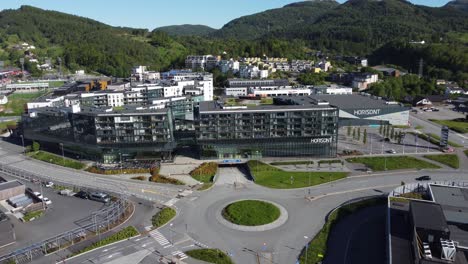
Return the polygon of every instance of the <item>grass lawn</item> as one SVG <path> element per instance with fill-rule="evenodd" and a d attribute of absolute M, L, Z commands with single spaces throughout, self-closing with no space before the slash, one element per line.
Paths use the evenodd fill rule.
<path fill-rule="evenodd" d="M 19 122 L 14 120 L 12 121 L 0 122 L 0 132 L 2 132 L 2 134 L 5 130 L 6 132 L 6 130 L 8 126 L 12 126 L 17 125 L 17 122 Z"/>
<path fill-rule="evenodd" d="M 428 134 L 433 138 L 437 140 L 438 144 L 439 144 L 441 138 L 439 137 L 441 136 L 431 133 Z M 448 143 L 450 146 L 455 147 L 463 147 L 463 145 L 461 145 L 449 140 Z"/>
<path fill-rule="evenodd" d="M 189 256 L 195 259 L 203 261 L 210 263 L 219 264 L 234 264 L 234 262 L 222 251 L 218 249 L 197 249 L 193 250 L 187 251 L 185 253 Z"/>
<path fill-rule="evenodd" d="M 455 154 L 437 154 L 435 155 L 425 155 L 424 157 L 428 159 L 433 160 L 451 167 L 457 169 L 459 168 L 459 159 L 457 155 Z"/>
<path fill-rule="evenodd" d="M 468 157 L 468 150 L 465 150 L 464 152 L 467 157 Z"/>
<path fill-rule="evenodd" d="M 468 133 L 468 122 L 461 121 L 455 120 L 444 120 L 430 119 L 430 121 L 434 122 L 441 125 L 444 125 L 457 132 L 462 133 Z"/>
<path fill-rule="evenodd" d="M 329 234 L 335 224 L 342 219 L 347 216 L 358 211 L 359 210 L 368 207 L 387 203 L 387 199 L 378 198 L 374 198 L 346 205 L 332 212 L 328 217 L 324 225 L 317 235 L 313 238 L 309 244 L 307 251 L 307 262 L 305 261 L 306 257 L 306 251 L 307 250 L 303 249 L 299 258 L 300 264 L 315 264 L 320 262 L 327 253 L 327 243 Z"/>
<path fill-rule="evenodd" d="M 254 200 L 246 200 L 233 203 L 224 208 L 222 214 L 225 219 L 233 223 L 238 225 L 251 226 L 258 226 L 268 224 L 273 222 L 279 218 L 281 214 L 279 208 L 272 204 L 267 202 Z"/>
<path fill-rule="evenodd" d="M 174 209 L 167 207 L 166 207 L 160 211 L 151 218 L 153 227 L 157 228 L 164 225 L 165 224 L 170 221 L 176 216 L 176 212 Z"/>
<path fill-rule="evenodd" d="M 36 152 L 32 152 L 28 153 L 29 156 L 35 159 L 54 164 L 66 167 L 80 170 L 84 168 L 85 168 L 86 164 L 67 158 L 63 159 L 63 157 L 50 153 L 42 151 L 38 151 Z"/>
<path fill-rule="evenodd" d="M 50 81 L 49 84 L 49 88 L 55 88 L 63 86 L 65 82 L 63 81 Z"/>
<path fill-rule="evenodd" d="M 8 96 L 8 102 L 5 106 L 5 111 L 1 113 L 0 114 L 1 115 L 7 115 L 16 116 L 20 115 L 24 112 L 25 104 L 30 101 L 39 97 L 47 93 L 47 90 L 44 90 L 44 91 L 32 93 L 14 93 Z"/>
<path fill-rule="evenodd" d="M 351 158 L 347 159 L 348 162 L 353 163 L 361 163 L 365 165 L 374 171 L 384 171 L 386 167 L 387 170 L 410 169 L 437 169 L 441 167 L 433 164 L 413 157 L 407 156 L 388 156 L 386 157 L 367 157 Z"/>
<path fill-rule="evenodd" d="M 110 236 L 106 238 L 96 242 L 80 251 L 73 255 L 77 255 L 97 248 L 105 246 L 112 243 L 127 239 L 135 236 L 139 234 L 135 227 L 131 226 L 129 226 L 125 228 L 116 233 L 115 233 Z"/>
<path fill-rule="evenodd" d="M 269 164 L 272 165 L 277 166 L 286 165 L 305 165 L 314 164 L 314 162 L 312 161 L 286 161 L 282 162 L 273 162 Z"/>
<path fill-rule="evenodd" d="M 282 189 L 300 188 L 312 186 L 344 178 L 349 174 L 345 172 L 288 172 L 261 162 L 252 160 L 248 162 L 248 166 L 256 184 L 271 188 Z"/>
<path fill-rule="evenodd" d="M 35 211 L 24 214 L 23 219 L 26 223 L 27 222 L 31 221 L 32 218 L 36 219 L 42 216 L 45 213 L 41 210 L 37 211 Z"/>

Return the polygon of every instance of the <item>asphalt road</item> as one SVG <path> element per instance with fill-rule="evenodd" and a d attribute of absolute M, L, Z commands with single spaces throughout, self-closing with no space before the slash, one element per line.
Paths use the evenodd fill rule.
<path fill-rule="evenodd" d="M 418 114 L 412 114 L 414 113 L 410 114 L 410 122 L 412 126 L 412 127 L 421 126 L 423 127 L 422 131 L 427 134 L 432 133 L 440 136 L 441 132 L 441 126 L 435 123 L 426 120 L 418 116 Z M 467 137 L 452 130 L 450 130 L 449 136 L 449 140 L 455 143 L 462 145 L 466 148 L 468 145 L 468 139 Z"/>
<path fill-rule="evenodd" d="M 356 175 L 336 182 L 308 188 L 289 190 L 274 190 L 259 186 L 243 178 L 244 185 L 234 186 L 231 173 L 239 180 L 239 172 L 227 170 L 219 175 L 220 184 L 205 192 L 195 192 L 186 198 L 172 199 L 178 192 L 177 187 L 135 182 L 92 175 L 88 173 L 66 169 L 33 160 L 25 160 L 20 153 L 22 149 L 2 141 L 0 145 L 0 163 L 16 167 L 56 179 L 78 184 L 95 184 L 100 187 L 111 188 L 116 191 L 124 191 L 131 195 L 138 195 L 153 201 L 166 201 L 171 199 L 178 212 L 177 217 L 168 225 L 160 229 L 160 235 L 138 238 L 92 252 L 81 257 L 66 262 L 69 263 L 119 263 L 125 263 L 125 259 L 137 252 L 148 252 L 140 263 L 157 263 L 157 257 L 153 252 L 164 255 L 175 256 L 178 252 L 197 247 L 202 244 L 208 247 L 217 248 L 229 253 L 236 263 L 252 263 L 265 262 L 262 256 L 270 256 L 267 262 L 282 264 L 295 262 L 303 247 L 309 241 L 303 237 L 312 238 L 323 225 L 325 215 L 334 208 L 351 199 L 374 195 L 382 195 L 404 182 L 413 182 L 415 178 L 424 175 L 431 175 L 433 180 L 448 181 L 468 181 L 468 171 L 445 169 L 430 171 L 422 170 L 418 171 L 392 172 L 369 175 Z M 236 200 L 249 198 L 269 200 L 278 203 L 287 209 L 289 217 L 285 224 L 275 229 L 262 232 L 243 232 L 234 230 L 220 223 L 215 216 L 226 204 Z M 165 248 L 164 239 L 171 242 L 172 246 Z M 184 259 L 188 263 L 198 263 L 188 259 Z M 146 190 L 142 194 L 141 189 Z"/>

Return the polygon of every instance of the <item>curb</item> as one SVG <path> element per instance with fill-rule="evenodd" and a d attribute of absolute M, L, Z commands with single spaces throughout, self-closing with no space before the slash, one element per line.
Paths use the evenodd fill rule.
<path fill-rule="evenodd" d="M 58 262 L 55 262 L 56 264 L 65 263 L 70 260 L 86 254 L 100 249 L 106 248 L 106 247 L 114 245 L 122 242 L 127 241 L 134 238 L 140 237 L 143 234 L 139 234 L 132 237 L 126 238 L 128 239 L 121 240 L 108 244 L 104 246 L 98 247 L 94 249 L 78 254 L 71 257 Z M 53 254 L 52 252 L 51 254 Z"/>
<path fill-rule="evenodd" d="M 277 207 L 280 211 L 280 215 L 278 219 L 271 223 L 263 225 L 257 226 L 247 226 L 239 225 L 232 223 L 225 219 L 222 215 L 222 210 L 218 211 L 216 218 L 219 222 L 225 226 L 235 230 L 249 232 L 258 232 L 271 230 L 279 227 L 287 222 L 288 218 L 288 213 L 286 209 L 282 206 L 274 202 L 266 200 L 260 199 L 243 199 L 239 200 L 233 201 L 227 203 L 223 205 L 223 209 L 230 204 L 241 201 L 250 200 L 266 202 L 272 204 Z"/>

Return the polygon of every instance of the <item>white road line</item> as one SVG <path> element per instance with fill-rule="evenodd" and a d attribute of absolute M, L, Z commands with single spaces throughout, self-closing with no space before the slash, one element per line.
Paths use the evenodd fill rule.
<path fill-rule="evenodd" d="M 161 246 L 165 246 L 171 243 L 157 230 L 154 230 L 149 233 L 151 237 L 153 237 Z"/>
<path fill-rule="evenodd" d="M 184 253 L 180 251 L 175 251 L 171 253 L 174 256 L 180 257 L 178 258 L 181 260 L 188 258 L 188 256 Z"/>

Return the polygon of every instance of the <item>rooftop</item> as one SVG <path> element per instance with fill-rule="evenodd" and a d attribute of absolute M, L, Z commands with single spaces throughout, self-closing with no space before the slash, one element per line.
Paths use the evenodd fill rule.
<path fill-rule="evenodd" d="M 318 105 L 316 101 L 309 97 L 299 97 L 276 97 L 274 100 L 274 104 L 267 105 L 245 106 L 228 106 L 221 102 L 214 101 L 204 102 L 200 102 L 199 106 L 200 112 L 247 112 L 278 111 L 310 110 L 316 110 L 337 109 L 329 105 Z M 290 99 L 297 99 L 293 105 L 290 101 L 286 101 Z"/>
<path fill-rule="evenodd" d="M 446 218 L 448 222 L 468 224 L 468 189 L 461 188 L 457 187 L 444 186 L 436 185 L 430 185 L 434 201 L 442 206 L 443 211 Z"/>
<path fill-rule="evenodd" d="M 311 97 L 319 100 L 328 101 L 332 105 L 344 109 L 362 109 L 363 107 L 368 108 L 405 108 L 400 104 L 389 104 L 387 101 L 371 96 L 356 94 L 350 94 L 346 95 L 311 95 Z"/>
<path fill-rule="evenodd" d="M 414 224 L 416 228 L 422 228 L 430 230 L 436 230 L 446 232 L 450 231 L 449 230 L 447 223 L 442 210 L 442 207 L 438 204 L 430 202 L 416 201 L 410 201 L 410 213 L 412 217 Z"/>
<path fill-rule="evenodd" d="M 9 189 L 20 186 L 24 185 L 20 182 L 15 180 L 13 181 L 11 181 L 0 183 L 0 191 L 6 190 Z"/>

